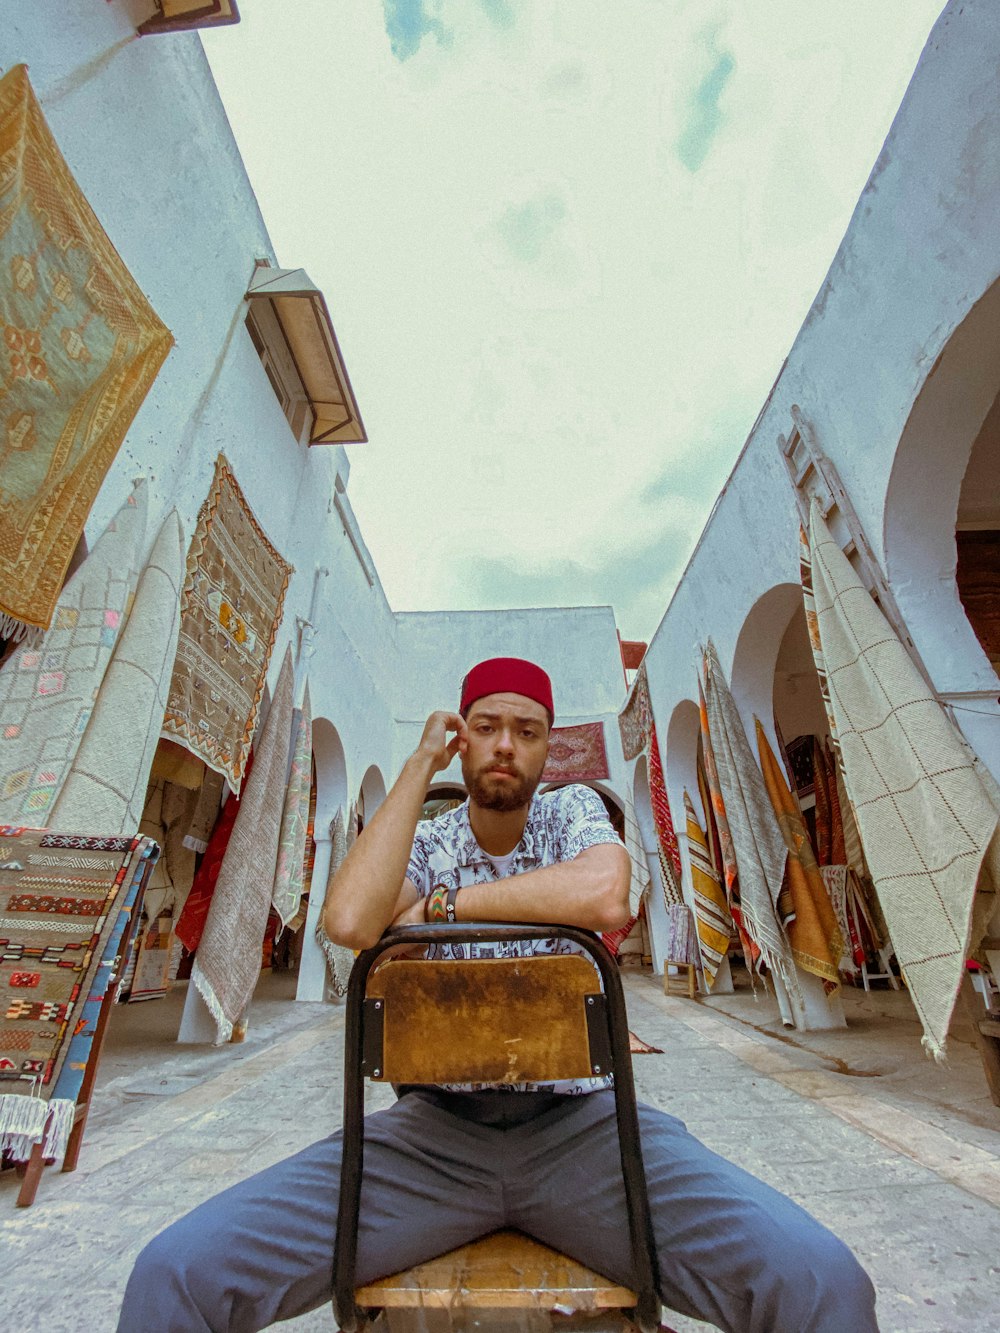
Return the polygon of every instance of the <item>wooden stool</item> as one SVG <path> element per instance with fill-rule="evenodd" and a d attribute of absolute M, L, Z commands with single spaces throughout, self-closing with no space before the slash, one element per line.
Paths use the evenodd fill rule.
<path fill-rule="evenodd" d="M 664 964 L 663 981 L 663 990 L 666 995 L 682 993 L 686 990 L 687 998 L 694 999 L 696 995 L 696 976 L 694 963 L 676 960 L 666 960 Z M 670 967 L 676 967 L 679 971 L 673 977 L 670 972 Z M 682 987 L 681 991 L 671 989 L 672 985 Z"/>

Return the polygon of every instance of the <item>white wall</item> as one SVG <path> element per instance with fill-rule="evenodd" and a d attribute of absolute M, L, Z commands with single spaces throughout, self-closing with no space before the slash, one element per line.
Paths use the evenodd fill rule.
<path fill-rule="evenodd" d="M 934 30 L 834 261 L 651 642 L 645 665 L 660 726 L 694 690 L 698 646 L 711 634 L 727 674 L 732 674 L 738 641 L 746 625 L 756 672 L 736 669 L 735 691 L 748 732 L 764 700 L 760 653 L 776 654 L 792 608 L 785 591 L 798 589 L 798 516 L 776 440 L 792 431 L 792 405 L 797 403 L 814 426 L 819 444 L 836 465 L 876 552 L 889 574 L 912 633 L 940 692 L 970 690 L 998 692 L 999 682 L 965 621 L 954 587 L 954 533 L 959 490 L 973 441 L 1000 385 L 995 340 L 981 334 L 1000 330 L 1000 291 L 990 293 L 1000 268 L 994 232 L 1000 204 L 1000 86 L 995 75 L 1000 53 L 1000 25 L 993 0 L 966 0 L 948 6 Z M 890 483 L 901 442 L 935 368 L 944 365 L 953 336 L 956 364 L 939 408 L 961 404 L 965 420 L 914 453 L 910 491 L 898 484 L 898 515 Z M 913 580 L 913 568 L 934 524 L 951 547 L 951 569 L 934 575 L 946 585 L 946 613 L 927 614 L 928 583 Z M 961 713 L 955 714 L 986 761 L 1000 774 L 996 716 L 980 725 Z M 766 611 L 755 624 L 750 613 L 763 605 Z M 914 511 L 914 490 L 926 513 Z"/>
<path fill-rule="evenodd" d="M 397 731 L 397 769 L 416 744 L 427 716 L 437 708 L 457 708 L 462 678 L 473 664 L 492 656 L 519 656 L 538 662 L 552 677 L 557 726 L 586 721 L 603 721 L 611 778 L 607 786 L 623 801 L 627 790 L 617 717 L 624 690 L 624 677 L 614 615 L 610 607 L 575 608 L 542 608 L 507 611 L 450 611 L 396 614 L 400 666 L 399 687 L 395 696 Z M 461 780 L 458 761 L 439 777 Z"/>
<path fill-rule="evenodd" d="M 177 506 L 189 535 L 223 449 L 267 536 L 295 566 L 271 669 L 273 683 L 285 646 L 309 617 L 320 569 L 314 628 L 305 632 L 300 677 L 309 670 L 314 714 L 330 721 L 344 750 L 345 788 L 352 797 L 373 763 L 390 784 L 429 710 L 454 703 L 463 671 L 484 656 L 509 653 L 538 659 L 554 677 L 559 721 L 604 720 L 613 791 L 623 797 L 629 784 L 614 720 L 625 693 L 612 611 L 602 608 L 392 615 L 376 576 L 370 580 L 332 505 L 338 471 L 346 483 L 345 450 L 301 447 L 291 435 L 244 328 L 244 294 L 256 257 L 309 269 L 309 256 L 274 253 L 196 35 L 136 38 L 133 24 L 149 11 L 145 0 L 65 5 L 46 1 L 4 7 L 0 66 L 25 61 L 51 128 L 85 194 L 176 342 L 108 474 L 86 528 L 92 543 L 140 473 L 150 479 L 150 543 L 167 508 Z M 791 428 L 791 405 L 800 405 L 840 472 L 939 690 L 968 711 L 956 713 L 975 747 L 1000 777 L 1000 682 L 971 634 L 953 586 L 953 531 L 965 462 L 1000 383 L 994 349 L 1000 339 L 1000 256 L 993 237 L 1000 208 L 1000 33 L 995 0 L 953 0 L 936 26 L 838 253 L 649 648 L 647 666 L 675 817 L 682 811 L 670 754 L 669 722 L 678 703 L 694 698 L 698 647 L 711 633 L 728 674 L 744 633 L 734 688 L 746 725 L 770 698 L 761 654 L 777 654 L 798 580 L 797 517 L 776 439 Z"/>
<path fill-rule="evenodd" d="M 152 7 L 144 3 L 54 4 L 46 3 L 6 6 L 0 33 L 0 65 L 24 62 L 52 132 L 82 189 L 139 285 L 175 337 L 175 345 L 142 405 L 97 497 L 84 533 L 92 546 L 138 475 L 148 477 L 150 498 L 149 547 L 168 508 L 177 507 L 189 538 L 210 485 L 216 456 L 224 451 L 256 517 L 273 544 L 294 566 L 269 674 L 273 686 L 287 643 L 298 644 L 297 621 L 309 619 L 317 568 L 330 571 L 320 578 L 316 632 L 307 638 L 298 680 L 309 672 L 314 713 L 332 721 L 346 750 L 349 792 L 355 796 L 369 764 L 391 767 L 392 725 L 388 700 L 396 676 L 393 619 L 376 576 L 370 584 L 332 504 L 338 470 L 345 481 L 350 469 L 344 448 L 300 446 L 292 434 L 245 328 L 245 292 L 257 257 L 277 261 L 197 34 L 136 37 L 134 24 Z M 309 255 L 281 256 L 287 266 L 308 266 Z"/>

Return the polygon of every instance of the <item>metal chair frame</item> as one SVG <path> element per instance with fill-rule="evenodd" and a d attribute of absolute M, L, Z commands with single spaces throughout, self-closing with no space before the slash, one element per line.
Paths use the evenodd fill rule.
<path fill-rule="evenodd" d="M 390 928 L 377 944 L 357 955 L 348 985 L 345 1040 L 343 1147 L 338 1218 L 333 1267 L 333 1309 L 343 1333 L 357 1333 L 366 1319 L 355 1302 L 357 1233 L 363 1165 L 364 1078 L 380 1073 L 366 1056 L 366 1037 L 370 1053 L 375 1016 L 365 1005 L 367 981 L 374 965 L 387 951 L 402 946 L 504 942 L 550 938 L 562 938 L 578 944 L 594 962 L 601 978 L 606 1003 L 597 1007 L 604 1020 L 592 1034 L 606 1054 L 600 1071 L 613 1072 L 620 1155 L 635 1277 L 636 1307 L 630 1316 L 644 1333 L 654 1333 L 659 1327 L 661 1304 L 657 1293 L 658 1269 L 640 1140 L 624 998 L 617 964 L 598 937 L 587 930 L 563 925 L 487 923 L 438 923 Z"/>

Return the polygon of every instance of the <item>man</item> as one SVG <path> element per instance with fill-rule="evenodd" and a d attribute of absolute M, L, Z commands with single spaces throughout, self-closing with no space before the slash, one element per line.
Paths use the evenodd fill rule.
<path fill-rule="evenodd" d="M 629 859 L 594 792 L 576 785 L 537 797 L 553 716 L 551 683 L 540 666 L 502 657 L 481 663 L 466 675 L 459 713 L 434 712 L 391 791 L 344 861 L 323 910 L 330 937 L 357 950 L 372 945 L 390 924 L 439 919 L 564 923 L 598 931 L 615 929 L 628 918 Z M 503 1226 L 517 1227 L 617 1281 L 630 1282 L 630 1256 L 612 1093 L 602 1078 L 539 1087 L 404 1089 L 394 1106 L 368 1117 L 356 1264 L 359 1284 L 410 1266 Z M 705 1148 L 673 1117 L 640 1105 L 640 1126 L 665 1304 L 735 1333 L 877 1333 L 872 1284 L 844 1245 L 792 1202 Z M 340 1165 L 340 1135 L 334 1135 L 208 1201 L 165 1231 L 140 1255 L 126 1292 L 119 1333 L 191 1333 L 195 1330 L 256 1330 L 314 1308 L 328 1300 Z M 459 754 L 470 801 L 431 823 L 418 823 L 429 781 Z M 521 951 L 572 947 L 553 940 L 509 945 Z M 489 956 L 499 945 L 445 946 Z"/>

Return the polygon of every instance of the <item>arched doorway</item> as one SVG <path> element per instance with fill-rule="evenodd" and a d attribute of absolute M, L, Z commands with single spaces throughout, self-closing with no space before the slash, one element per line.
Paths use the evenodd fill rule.
<path fill-rule="evenodd" d="M 317 777 L 316 827 L 325 831 L 338 810 L 346 811 L 348 791 L 345 752 L 337 730 L 333 723 L 322 716 L 313 722 L 313 751 Z"/>
<path fill-rule="evenodd" d="M 1000 776 L 1000 678 L 990 656 L 996 624 L 996 585 L 979 588 L 983 564 L 996 559 L 1000 529 L 1000 361 L 995 354 L 1000 337 L 1000 281 L 990 287 L 956 329 L 922 385 L 899 441 L 886 494 L 883 538 L 886 574 L 906 624 L 934 685 L 972 745 L 996 776 Z"/>
<path fill-rule="evenodd" d="M 371 819 L 385 798 L 386 788 L 383 776 L 377 765 L 371 765 L 366 771 L 362 780 L 357 804 L 358 816 L 358 831 L 360 832 Z"/>
<path fill-rule="evenodd" d="M 323 1000 L 325 992 L 326 964 L 323 953 L 316 939 L 316 930 L 323 904 L 329 875 L 331 854 L 330 826 L 338 811 L 347 818 L 348 790 L 346 760 L 344 748 L 335 725 L 326 717 L 317 717 L 312 724 L 313 756 L 316 769 L 316 809 L 314 829 L 315 849 L 308 909 L 303 936 L 296 993 L 296 1000 Z"/>
<path fill-rule="evenodd" d="M 426 820 L 436 818 L 456 808 L 466 800 L 468 794 L 463 784 L 452 782 L 432 782 L 427 790 L 423 807 L 422 818 Z"/>
<path fill-rule="evenodd" d="M 754 717 L 759 717 L 773 741 L 773 710 L 772 703 L 776 665 L 786 629 L 796 612 L 803 612 L 802 587 L 797 583 L 780 583 L 769 589 L 757 599 L 745 619 L 736 643 L 731 673 L 731 690 L 753 749 Z"/>
<path fill-rule="evenodd" d="M 686 789 L 692 795 L 697 794 L 697 759 L 700 736 L 700 721 L 698 705 L 691 700 L 683 700 L 674 707 L 667 730 L 666 738 L 664 774 L 673 812 L 680 813 L 683 809 L 683 794 Z M 675 832 L 681 845 L 687 845 L 681 821 L 675 821 Z"/>
<path fill-rule="evenodd" d="M 793 738 L 805 745 L 811 763 L 816 739 L 822 747 L 828 734 L 828 725 L 809 639 L 801 585 L 789 582 L 773 585 L 752 605 L 737 639 L 732 668 L 731 685 L 753 761 L 760 764 L 755 718 L 759 723 L 791 790 L 798 791 L 788 764 L 784 740 Z M 796 964 L 796 987 L 786 993 L 776 972 L 771 977 L 781 1016 L 803 1030 L 825 1029 L 847 1025 L 838 995 L 827 996 L 820 977 Z M 817 886 L 817 891 L 829 897 L 826 886 Z M 815 830 L 806 813 L 811 835 Z M 829 964 L 835 968 L 839 958 Z"/>

